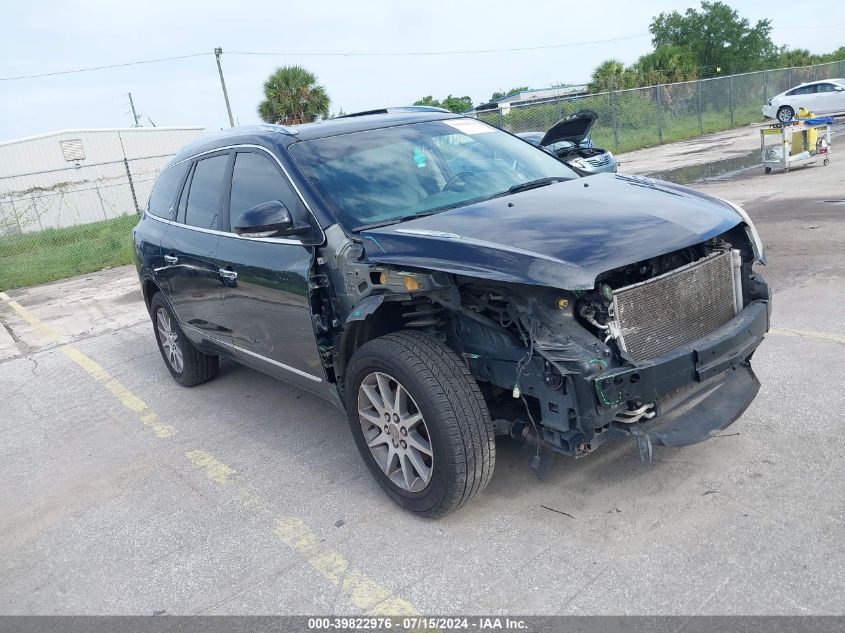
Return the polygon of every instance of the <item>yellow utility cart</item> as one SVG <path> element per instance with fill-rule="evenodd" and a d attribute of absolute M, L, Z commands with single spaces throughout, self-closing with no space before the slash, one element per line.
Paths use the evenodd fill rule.
<path fill-rule="evenodd" d="M 821 117 L 774 124 L 761 128 L 761 158 L 765 173 L 769 174 L 774 169 L 779 169 L 786 173 L 792 167 L 810 165 L 821 161 L 826 167 L 829 163 L 831 150 L 831 129 L 832 119 L 828 117 Z"/>

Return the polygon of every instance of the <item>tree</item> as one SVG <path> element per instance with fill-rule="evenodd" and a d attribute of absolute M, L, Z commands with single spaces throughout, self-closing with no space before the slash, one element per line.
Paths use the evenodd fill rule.
<path fill-rule="evenodd" d="M 311 122 L 320 117 L 328 117 L 330 100 L 324 87 L 318 84 L 316 76 L 302 67 L 296 65 L 277 68 L 263 84 L 264 98 L 259 104 L 258 113 L 263 122 L 292 125 Z"/>
<path fill-rule="evenodd" d="M 630 72 L 621 61 L 614 59 L 610 59 L 600 63 L 593 72 L 591 78 L 588 88 L 589 92 L 604 92 L 629 87 L 633 84 L 632 77 Z"/>
<path fill-rule="evenodd" d="M 823 56 L 823 61 L 834 61 L 845 60 L 845 46 L 841 46 L 835 51 L 829 54 Z"/>
<path fill-rule="evenodd" d="M 635 86 L 645 86 L 694 80 L 698 78 L 698 71 L 695 57 L 687 50 L 677 46 L 669 45 L 658 46 L 652 53 L 641 56 L 629 70 L 634 76 Z"/>
<path fill-rule="evenodd" d="M 728 73 L 739 72 L 763 67 L 776 53 L 777 49 L 771 39 L 771 21 L 767 19 L 760 20 L 752 27 L 748 19 L 740 17 L 737 11 L 721 1 L 712 2 L 702 1 L 700 10 L 689 8 L 683 15 L 678 12 L 662 13 L 653 19 L 649 29 L 653 37 L 652 42 L 656 48 L 668 45 L 679 47 L 690 52 L 705 74 L 713 74 L 717 67 Z"/>
<path fill-rule="evenodd" d="M 450 94 L 441 101 L 434 99 L 430 94 L 414 102 L 414 105 L 437 107 L 446 109 L 456 113 L 461 113 L 473 108 L 473 104 L 472 100 L 469 96 L 455 97 Z"/>
<path fill-rule="evenodd" d="M 428 95 L 416 101 L 415 101 L 413 105 L 427 106 L 436 107 L 442 107 L 441 102 L 435 99 L 430 95 Z"/>
<path fill-rule="evenodd" d="M 461 113 L 466 111 L 472 109 L 473 105 L 472 99 L 468 96 L 458 97 L 453 97 L 451 94 L 441 101 L 441 107 L 456 113 Z"/>
<path fill-rule="evenodd" d="M 806 49 L 790 49 L 786 46 L 782 46 L 779 50 L 771 65 L 774 67 L 784 67 L 805 66 L 818 63 L 822 60 L 823 56 L 817 55 L 812 53 Z"/>
<path fill-rule="evenodd" d="M 514 87 L 507 91 L 498 91 L 494 92 L 491 96 L 490 101 L 494 101 L 501 98 L 522 92 L 529 89 L 527 86 L 522 86 L 518 87 Z"/>

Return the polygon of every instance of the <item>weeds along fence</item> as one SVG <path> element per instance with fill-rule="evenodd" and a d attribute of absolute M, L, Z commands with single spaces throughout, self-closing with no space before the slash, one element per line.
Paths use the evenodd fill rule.
<path fill-rule="evenodd" d="M 131 262 L 131 229 L 145 205 L 153 184 L 161 169 L 180 148 L 201 134 L 203 128 L 138 128 L 126 130 L 90 130 L 59 132 L 0 144 L 0 290 L 30 285 Z"/>
<path fill-rule="evenodd" d="M 702 134 L 720 131 L 763 120 L 761 109 L 768 99 L 802 82 L 845 77 L 845 60 L 812 66 L 776 69 L 669 84 L 550 99 L 544 102 L 473 112 L 473 116 L 511 132 L 545 131 L 561 119 L 583 109 L 594 110 L 599 116 L 592 133 L 594 144 L 617 152 L 623 152 L 693 137 Z"/>

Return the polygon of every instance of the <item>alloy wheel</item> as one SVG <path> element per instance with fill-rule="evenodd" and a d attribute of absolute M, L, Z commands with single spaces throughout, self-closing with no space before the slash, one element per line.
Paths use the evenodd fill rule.
<path fill-rule="evenodd" d="M 157 328 L 160 342 L 166 359 L 175 372 L 181 373 L 184 366 L 182 349 L 177 332 L 172 326 L 171 318 L 165 309 L 160 307 L 157 311 L 156 316 Z"/>
<path fill-rule="evenodd" d="M 422 492 L 430 482 L 433 470 L 433 452 L 430 436 L 422 414 L 410 394 L 400 382 L 388 374 L 374 371 L 366 376 L 359 387 L 358 396 L 358 414 L 364 437 L 375 461 L 391 482 L 401 489 L 410 492 Z"/>

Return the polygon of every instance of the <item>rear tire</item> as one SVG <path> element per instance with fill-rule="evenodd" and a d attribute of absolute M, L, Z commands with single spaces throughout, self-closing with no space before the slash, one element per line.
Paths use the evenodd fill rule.
<path fill-rule="evenodd" d="M 348 367 L 345 382 L 345 398 L 350 428 L 367 467 L 384 490 L 396 503 L 413 512 L 430 517 L 441 516 L 460 507 L 485 488 L 493 472 L 495 461 L 495 437 L 487 406 L 476 382 L 463 361 L 447 346 L 417 332 L 403 331 L 372 340 L 356 351 Z"/>
<path fill-rule="evenodd" d="M 794 109 L 789 106 L 781 106 L 777 111 L 776 115 L 778 120 L 782 123 L 787 123 L 794 117 L 795 113 Z"/>
<path fill-rule="evenodd" d="M 217 374 L 219 366 L 219 357 L 212 355 L 208 355 L 200 351 L 186 338 L 169 306 L 164 300 L 161 293 L 155 293 L 150 303 L 150 311 L 157 343 L 164 362 L 176 382 L 185 387 L 192 387 L 211 380 Z"/>

